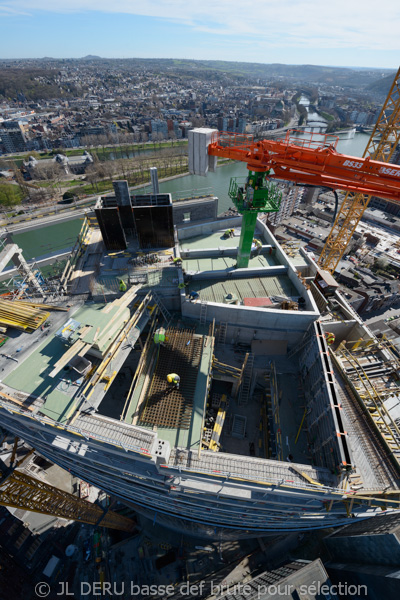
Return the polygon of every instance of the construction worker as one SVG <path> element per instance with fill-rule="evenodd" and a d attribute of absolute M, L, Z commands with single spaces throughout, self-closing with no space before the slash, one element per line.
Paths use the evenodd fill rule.
<path fill-rule="evenodd" d="M 168 337 L 165 335 L 166 333 L 165 329 L 162 326 L 155 331 L 154 338 L 154 343 L 159 345 L 164 346 L 164 343 L 168 341 Z"/>
<path fill-rule="evenodd" d="M 175 373 L 172 373 L 167 375 L 167 381 L 171 388 L 179 389 L 180 380 L 180 376 L 179 375 Z"/>
<path fill-rule="evenodd" d="M 335 334 L 330 332 L 325 332 L 325 338 L 328 345 L 333 345 L 335 341 Z"/>
<path fill-rule="evenodd" d="M 223 238 L 225 239 L 229 239 L 227 238 L 231 237 L 231 231 L 232 231 L 231 229 L 227 229 L 224 233 Z"/>
<path fill-rule="evenodd" d="M 119 291 L 122 292 L 126 292 L 127 290 L 127 286 L 125 282 L 121 279 L 119 281 Z"/>
<path fill-rule="evenodd" d="M 256 256 L 260 254 L 262 247 L 262 242 L 259 240 L 255 238 L 253 238 L 253 241 L 251 249 L 253 256 Z"/>
<path fill-rule="evenodd" d="M 178 257 L 174 257 L 173 260 L 173 264 L 178 266 L 182 264 L 182 258 Z"/>
<path fill-rule="evenodd" d="M 251 208 L 252 206 L 254 195 L 253 179 L 249 179 L 248 183 L 246 187 L 246 199 L 248 207 Z"/>

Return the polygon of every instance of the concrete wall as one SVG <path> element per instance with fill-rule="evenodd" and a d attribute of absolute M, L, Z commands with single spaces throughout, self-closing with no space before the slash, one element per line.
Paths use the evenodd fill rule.
<path fill-rule="evenodd" d="M 258 219 L 257 224 L 257 228 L 260 232 L 262 236 L 268 243 L 275 247 L 275 258 L 283 265 L 287 265 L 288 267 L 287 274 L 293 285 L 298 291 L 298 295 L 303 297 L 306 301 L 306 306 L 307 310 L 315 312 L 319 317 L 319 312 L 314 299 L 310 291 L 306 289 L 299 278 L 296 269 L 287 256 L 276 239 L 261 220 Z"/>
<path fill-rule="evenodd" d="M 262 221 L 258 218 L 256 229 L 257 234 L 266 242 L 266 246 L 273 246 L 276 259 L 279 263 L 287 268 L 286 273 L 294 287 L 296 288 L 298 295 L 303 297 L 306 302 L 306 308 L 308 311 L 315 312 L 315 316 L 319 316 L 319 312 L 311 293 L 304 286 L 300 280 L 294 266 L 289 260 L 287 256 L 275 238 Z M 215 231 L 232 227 L 236 228 L 241 226 L 242 217 L 238 216 L 212 222 L 201 223 L 191 226 L 179 227 L 177 231 L 180 244 L 182 256 L 186 255 L 184 244 L 184 239 L 202 235 L 208 235 Z M 258 276 L 268 272 L 267 268 L 257 271 Z M 248 275 L 252 272 L 246 268 L 245 273 Z M 214 254 L 216 249 L 212 249 L 213 255 L 217 255 L 218 251 Z M 238 271 L 235 270 L 235 276 Z"/>
<path fill-rule="evenodd" d="M 215 318 L 217 323 L 223 322 L 228 324 L 227 339 L 230 343 L 231 339 L 245 343 L 255 339 L 283 340 L 288 342 L 290 349 L 301 340 L 308 326 L 315 320 L 316 316 L 314 312 L 302 311 L 291 311 L 271 309 L 264 309 L 207 302 L 206 321 L 210 322 Z M 201 302 L 191 303 L 182 292 L 181 296 L 182 304 L 182 315 L 189 318 L 200 319 Z"/>
<path fill-rule="evenodd" d="M 209 322 L 215 319 L 217 323 L 222 322 L 228 323 L 227 340 L 232 339 L 243 342 L 249 342 L 253 339 L 263 339 L 287 341 L 290 348 L 300 341 L 309 325 L 320 315 L 310 292 L 304 287 L 297 274 L 296 270 L 274 237 L 261 220 L 257 220 L 257 232 L 268 246 L 273 246 L 275 255 L 280 266 L 261 269 L 242 269 L 230 271 L 229 275 L 235 278 L 273 274 L 284 272 L 290 279 L 298 294 L 306 300 L 306 311 L 286 311 L 274 309 L 264 309 L 207 302 L 207 309 L 206 320 Z M 242 216 L 217 221 L 182 227 L 177 230 L 180 243 L 182 247 L 182 255 L 185 256 L 184 239 L 202 235 L 208 235 L 214 231 L 224 228 L 241 226 Z M 181 294 L 181 308 L 183 316 L 196 319 L 200 318 L 201 302 L 193 303 L 187 300 L 184 290 Z M 221 254 L 217 249 L 211 249 L 212 255 Z M 206 272 L 204 278 L 212 277 L 212 272 Z M 202 272 L 193 276 L 197 279 L 203 277 Z M 200 251 L 210 255 L 210 250 Z M 221 277 L 221 273 L 217 273 L 217 277 Z M 192 255 L 191 250 L 186 255 Z"/>
<path fill-rule="evenodd" d="M 190 218 L 190 224 L 194 221 L 208 220 L 217 218 L 218 210 L 218 197 L 212 197 L 210 198 L 203 198 L 194 200 L 178 201 L 173 203 L 173 217 L 175 225 L 179 225 L 185 222 L 184 218 L 189 212 Z"/>
<path fill-rule="evenodd" d="M 306 422 L 309 438 L 313 441 L 310 447 L 315 464 L 326 467 L 333 470 L 340 465 L 350 465 L 352 461 L 342 418 L 340 402 L 332 376 L 332 365 L 320 324 L 316 322 L 307 333 L 302 344 L 298 357 L 305 401 L 307 407 Z"/>
<path fill-rule="evenodd" d="M 177 233 L 178 233 L 178 239 L 183 247 L 185 239 L 202 235 L 208 235 L 214 232 L 214 231 L 223 230 L 230 228 L 241 227 L 242 217 L 238 216 L 239 217 L 232 217 L 225 219 L 219 219 L 216 221 L 211 222 L 209 221 L 192 225 L 193 224 L 187 225 L 179 226 Z"/>

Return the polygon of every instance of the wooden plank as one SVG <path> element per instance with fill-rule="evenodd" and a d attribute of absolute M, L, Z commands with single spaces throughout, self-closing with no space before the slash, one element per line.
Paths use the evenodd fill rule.
<path fill-rule="evenodd" d="M 49 377 L 54 378 L 61 370 L 65 366 L 77 355 L 86 347 L 89 349 L 91 345 L 86 343 L 81 340 L 77 340 L 62 356 L 55 364 L 53 370 L 49 373 Z"/>

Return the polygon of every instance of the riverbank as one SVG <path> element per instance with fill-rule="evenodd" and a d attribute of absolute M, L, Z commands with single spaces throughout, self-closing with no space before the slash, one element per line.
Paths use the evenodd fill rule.
<path fill-rule="evenodd" d="M 188 142 L 186 138 L 181 140 L 174 140 L 162 142 L 143 142 L 124 144 L 112 144 L 104 146 L 100 145 L 96 146 L 82 146 L 70 149 L 66 148 L 61 148 L 57 149 L 63 154 L 68 157 L 81 156 L 85 151 L 92 152 L 96 152 L 100 149 L 102 153 L 112 153 L 121 148 L 126 155 L 126 152 L 155 151 L 165 148 L 183 147 L 187 146 Z M 28 151 L 12 155 L 2 154 L 2 159 L 13 162 L 20 163 L 31 155 L 35 156 L 37 160 L 54 158 L 55 154 L 54 151 L 45 152 L 43 151 Z"/>

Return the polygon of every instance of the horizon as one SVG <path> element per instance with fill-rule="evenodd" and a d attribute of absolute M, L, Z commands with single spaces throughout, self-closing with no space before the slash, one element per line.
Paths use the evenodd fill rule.
<path fill-rule="evenodd" d="M 3 47 L 2 60 L 37 60 L 48 57 L 57 60 L 82 58 L 88 55 L 118 59 L 140 58 L 159 59 L 175 56 L 177 60 L 217 60 L 244 63 L 325 66 L 339 68 L 398 69 L 400 13 L 394 0 L 383 0 L 378 13 L 372 0 L 335 1 L 334 7 L 322 5 L 316 0 L 282 0 L 278 7 L 273 0 L 253 0 L 245 6 L 237 0 L 222 0 L 216 5 L 209 0 L 204 0 L 201 5 L 191 0 L 116 0 L 111 4 L 105 0 L 66 0 L 61 7 L 48 0 L 0 0 L 0 15 L 4 24 L 2 32 Z"/>
<path fill-rule="evenodd" d="M 90 59 L 97 60 L 158 60 L 173 61 L 177 60 L 182 61 L 201 62 L 205 61 L 210 62 L 220 62 L 269 66 L 274 65 L 291 67 L 313 67 L 356 70 L 397 71 L 398 67 L 377 67 L 354 65 L 350 65 L 346 66 L 315 63 L 295 63 L 273 62 L 272 63 L 264 62 L 239 60 L 207 59 L 197 59 L 177 57 L 164 57 L 134 56 L 124 57 L 120 56 L 116 57 L 105 56 L 101 56 L 93 54 L 88 54 L 84 56 L 75 57 L 69 56 L 61 57 L 46 55 L 48 56 L 26 56 L 5 58 L 0 56 L 0 61 L 5 62 L 10 61 L 31 60 L 35 61 L 50 60 L 59 61 L 70 60 L 77 61 Z"/>

